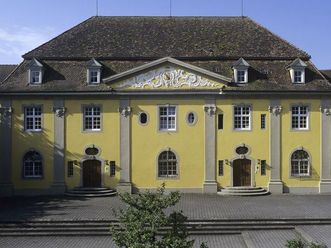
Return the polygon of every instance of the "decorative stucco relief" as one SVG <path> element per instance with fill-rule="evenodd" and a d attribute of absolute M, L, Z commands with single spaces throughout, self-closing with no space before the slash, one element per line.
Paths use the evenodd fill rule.
<path fill-rule="evenodd" d="M 213 82 L 205 78 L 182 69 L 171 67 L 162 67 L 136 76 L 132 78 L 128 79 L 121 83 L 116 86 L 119 88 L 127 88 L 127 87 L 139 89 L 149 88 L 153 89 L 162 88 L 180 88 L 184 87 L 193 88 L 199 87 L 214 88 L 220 87 L 221 85 Z"/>

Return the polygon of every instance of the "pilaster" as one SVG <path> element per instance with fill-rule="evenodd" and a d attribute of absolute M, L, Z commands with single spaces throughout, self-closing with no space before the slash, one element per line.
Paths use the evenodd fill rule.
<path fill-rule="evenodd" d="M 10 99 L 6 99 L 1 101 L 0 114 L 0 133 L 1 137 L 0 142 L 0 148 L 1 152 L 0 161 L 0 196 L 13 196 L 13 185 L 11 179 L 11 148 L 12 144 L 11 140 L 12 126 L 12 104 Z"/>
<path fill-rule="evenodd" d="M 270 115 L 270 160 L 271 172 L 269 186 L 269 191 L 272 193 L 279 193 L 279 194 L 283 193 L 283 184 L 281 180 L 281 112 L 282 108 L 280 104 L 280 100 L 271 100 L 271 103 L 269 107 Z"/>
<path fill-rule="evenodd" d="M 321 150 L 321 174 L 320 189 L 320 193 L 331 193 L 331 100 L 323 99 L 322 98 L 321 105 L 321 143 L 322 141 Z"/>
<path fill-rule="evenodd" d="M 216 172 L 216 120 L 215 116 L 216 112 L 216 103 L 215 99 L 206 99 L 204 108 L 205 114 L 205 178 L 203 188 L 204 193 L 217 193 Z"/>
<path fill-rule="evenodd" d="M 53 165 L 53 183 L 51 187 L 52 194 L 62 194 L 66 191 L 65 180 L 65 113 L 66 109 L 65 108 L 63 99 L 54 99 L 53 103 L 54 119 L 54 145 L 53 158 L 54 156 Z"/>
<path fill-rule="evenodd" d="M 119 114 L 120 112 L 120 169 L 121 167 L 120 176 L 120 180 L 116 190 L 120 193 L 126 193 L 124 192 L 132 193 L 131 174 L 131 140 L 130 136 L 131 122 L 130 117 L 131 119 L 131 107 L 129 106 L 130 102 L 129 99 L 120 99 Z"/>

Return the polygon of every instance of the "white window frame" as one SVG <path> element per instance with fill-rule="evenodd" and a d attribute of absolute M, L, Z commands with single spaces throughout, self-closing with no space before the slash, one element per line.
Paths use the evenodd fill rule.
<path fill-rule="evenodd" d="M 38 131 L 36 132 L 42 131 L 42 107 L 40 106 L 25 106 L 24 109 L 24 130 L 27 131 Z M 32 118 L 32 128 L 28 127 L 28 119 Z M 36 115 L 36 110 L 37 108 L 40 109 L 40 114 Z M 32 110 L 32 114 L 29 114 L 28 116 L 28 110 Z M 40 122 L 40 126 L 36 124 L 39 122 Z"/>
<path fill-rule="evenodd" d="M 310 155 L 306 150 L 305 152 L 307 153 L 308 157 L 307 159 L 292 159 L 292 157 L 295 152 L 299 151 L 301 150 L 296 150 L 291 154 L 290 163 L 291 176 L 296 177 L 306 177 L 310 176 L 311 163 L 310 162 Z M 297 162 L 298 172 L 299 173 L 293 173 L 293 162 Z M 301 173 L 301 167 L 303 166 L 307 167 L 307 173 Z"/>
<path fill-rule="evenodd" d="M 248 83 L 248 69 L 244 68 L 234 68 L 234 77 L 235 83 L 241 84 L 245 84 Z M 239 76 L 239 73 L 242 72 L 244 73 L 243 78 L 243 80 L 239 80 L 242 75 Z"/>
<path fill-rule="evenodd" d="M 236 130 L 251 130 L 251 119 L 252 107 L 249 105 L 237 105 L 233 106 L 233 129 Z M 243 127 L 243 123 L 244 117 L 248 117 L 248 127 Z M 240 119 L 240 127 L 236 127 L 236 117 L 239 117 Z M 249 110 L 249 114 L 243 114 L 243 110 L 244 108 L 248 108 Z M 236 108 L 240 108 L 240 114 L 236 114 Z"/>
<path fill-rule="evenodd" d="M 29 72 L 29 83 L 32 84 L 41 84 L 42 82 L 42 70 L 34 69 L 30 69 Z M 34 81 L 35 75 L 33 74 L 35 74 L 38 73 L 38 81 Z"/>
<path fill-rule="evenodd" d="M 40 160 L 27 160 L 23 159 L 23 177 L 26 178 L 42 178 L 43 176 L 43 169 L 44 171 L 43 165 L 43 161 L 41 156 L 38 152 L 39 157 L 40 155 Z M 26 167 L 27 167 L 26 163 L 32 163 L 32 175 L 26 175 Z M 41 174 L 36 175 L 36 163 L 40 163 L 41 169 Z M 27 153 L 23 156 L 25 157 L 27 154 Z"/>
<path fill-rule="evenodd" d="M 101 74 L 100 69 L 91 68 L 89 69 L 88 70 L 88 83 L 92 85 L 98 84 L 100 83 L 100 79 L 101 75 L 99 74 Z M 96 73 L 97 74 L 96 76 L 92 76 L 92 73 Z M 92 78 L 96 78 L 96 81 L 92 81 Z"/>
<path fill-rule="evenodd" d="M 307 105 L 292 105 L 291 108 L 291 129 L 294 130 L 308 130 L 309 128 L 309 106 Z M 302 118 L 306 118 L 306 125 L 305 127 L 301 127 L 300 120 Z M 298 120 L 298 127 L 294 127 L 294 118 L 297 118 Z M 301 110 L 302 108 L 306 108 L 306 114 L 301 114 Z M 298 113 L 296 114 L 293 113 L 293 108 L 298 108 Z"/>
<path fill-rule="evenodd" d="M 247 82 L 246 77 L 247 70 L 239 70 L 238 68 L 237 73 L 237 82 L 240 83 L 245 83 Z"/>
<path fill-rule="evenodd" d="M 305 69 L 303 68 L 293 68 L 291 69 L 290 70 L 290 74 L 292 83 L 297 84 L 304 84 L 305 82 Z M 298 73 L 300 73 L 300 79 L 302 80 L 297 80 L 298 77 L 296 77 L 296 73 L 300 72 Z"/>
<path fill-rule="evenodd" d="M 158 159 L 157 165 L 158 167 L 158 178 L 177 178 L 179 173 L 178 172 L 178 160 L 177 156 L 175 152 L 168 150 L 170 151 L 163 151 L 159 154 Z M 160 162 L 165 163 L 166 165 L 166 173 L 161 175 L 160 171 Z M 172 172 L 174 171 L 169 169 L 172 165 L 173 167 L 173 163 L 175 163 L 175 174 L 171 173 L 169 173 L 170 171 Z M 160 156 L 164 153 L 166 153 L 166 159 L 162 160 L 160 160 Z M 171 159 L 170 160 L 169 155 L 171 153 L 173 154 L 175 159 Z"/>
<path fill-rule="evenodd" d="M 101 106 L 87 105 L 85 106 L 83 106 L 83 130 L 86 131 L 101 131 L 102 123 L 102 119 L 101 110 L 102 112 Z M 87 118 L 91 118 L 92 119 L 91 122 L 92 127 L 91 128 L 87 128 Z M 99 120 L 99 127 L 96 127 L 95 122 L 98 118 Z M 86 112 L 88 108 L 91 108 L 91 114 L 87 114 Z M 95 114 L 96 110 L 97 107 L 99 110 L 99 115 Z"/>
<path fill-rule="evenodd" d="M 177 106 L 171 105 L 160 105 L 158 110 L 159 114 L 158 118 L 159 122 L 159 131 L 176 131 L 177 125 Z M 162 123 L 161 119 L 163 118 L 166 118 L 166 127 L 162 127 Z M 161 114 L 161 108 L 166 108 L 166 114 Z M 170 108 L 174 108 L 174 114 L 169 114 L 169 110 Z M 174 126 L 171 126 L 171 121 L 172 117 L 174 120 Z"/>

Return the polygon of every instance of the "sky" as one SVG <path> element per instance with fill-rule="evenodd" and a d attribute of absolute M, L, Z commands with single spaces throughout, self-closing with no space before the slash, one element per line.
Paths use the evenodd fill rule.
<path fill-rule="evenodd" d="M 62 33 L 73 26 L 96 14 L 96 0 L 0 0 L 0 64 L 16 64 L 22 61 L 22 55 L 27 52 Z M 312 56 L 312 60 L 319 69 L 331 69 L 331 0 L 244 0 L 244 15 L 251 18 Z M 170 16 L 170 0 L 98 0 L 98 14 L 102 16 Z M 176 16 L 236 16 L 241 15 L 241 0 L 172 0 L 171 15 Z"/>

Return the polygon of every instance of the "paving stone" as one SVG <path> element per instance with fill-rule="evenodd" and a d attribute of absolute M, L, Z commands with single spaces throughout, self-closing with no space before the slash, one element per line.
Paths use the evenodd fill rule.
<path fill-rule="evenodd" d="M 285 247 L 287 240 L 290 240 L 295 239 L 299 237 L 297 233 L 293 230 L 274 230 L 270 231 L 249 231 L 248 233 L 255 248 L 272 248 Z"/>
<path fill-rule="evenodd" d="M 326 247 L 331 247 L 331 226 L 318 226 L 311 225 L 307 226 L 301 226 L 301 228 L 305 231 L 316 241 L 322 244 L 324 244 L 328 246 Z"/>
<path fill-rule="evenodd" d="M 214 195 L 192 194 L 183 194 L 181 200 L 174 208 L 177 210 L 183 210 L 186 215 L 191 219 L 251 219 L 262 218 L 266 219 L 293 218 L 331 218 L 331 195 L 274 195 L 254 197 L 243 197 Z M 0 198 L 0 221 L 9 220 L 25 220 L 48 219 L 58 220 L 71 219 L 115 219 L 113 209 L 119 209 L 125 207 L 118 197 L 94 198 L 78 198 L 54 197 Z"/>
<path fill-rule="evenodd" d="M 64 247 L 73 248 L 88 248 L 93 247 L 102 248 L 117 247 L 113 241 L 111 237 L 33 237 L 25 238 L 21 237 L 15 238 L 7 237 L 5 238 L 0 238 L 0 247 L 13 248 L 45 248 L 43 247 L 52 248 Z M 203 236 L 193 236 L 189 238 L 195 240 L 194 248 L 199 248 L 201 243 L 201 242 L 205 242 L 208 246 L 210 248 L 228 247 L 229 248 L 246 248 L 245 243 L 240 235 L 207 235 Z"/>

